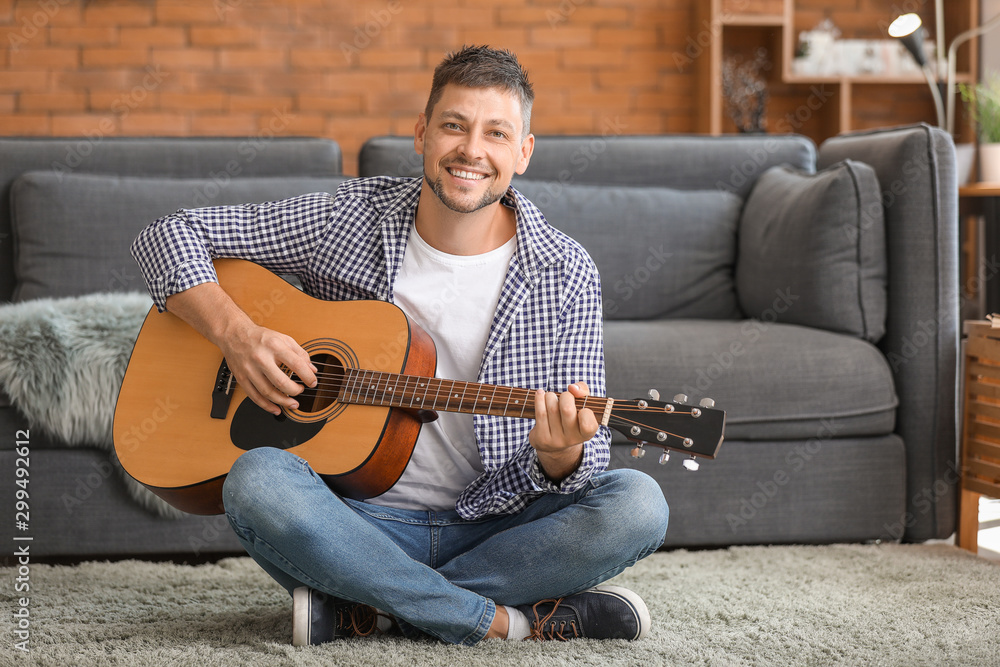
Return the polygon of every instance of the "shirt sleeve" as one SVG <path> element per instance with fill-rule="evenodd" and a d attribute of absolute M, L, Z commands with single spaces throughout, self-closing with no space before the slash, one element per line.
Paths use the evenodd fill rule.
<path fill-rule="evenodd" d="M 517 386 L 543 386 L 550 391 L 563 392 L 570 383 L 586 381 L 593 396 L 604 396 L 606 392 L 600 281 L 596 268 L 585 252 L 568 249 L 569 260 L 562 267 L 558 278 L 543 281 L 535 293 L 535 299 L 559 309 L 552 327 L 531 324 L 540 336 L 537 340 L 522 335 L 517 345 L 506 352 L 498 378 L 489 378 L 486 382 L 512 382 Z M 610 461 L 610 430 L 602 425 L 593 439 L 585 443 L 581 463 L 574 472 L 557 484 L 545 476 L 535 451 L 527 440 L 534 421 L 479 415 L 477 433 L 488 471 L 475 480 L 459 497 L 455 507 L 463 518 L 474 519 L 484 516 L 519 512 L 534 499 L 546 493 L 571 494 L 585 487 L 593 475 L 606 469 Z M 523 319 L 531 308 L 523 308 L 518 311 Z M 502 461 L 498 467 L 490 468 L 493 461 Z"/>
<path fill-rule="evenodd" d="M 555 365 L 548 390 L 560 393 L 565 391 L 569 384 L 581 381 L 586 382 L 592 396 L 606 397 L 606 387 L 603 342 L 603 320 L 601 286 L 596 268 L 589 262 L 584 263 L 585 270 L 579 270 L 578 282 L 571 291 L 577 296 L 566 304 L 555 349 Z M 585 443 L 582 460 L 577 469 L 558 484 L 553 483 L 545 474 L 534 449 L 529 445 L 523 448 L 517 463 L 538 490 L 549 493 L 572 493 L 582 488 L 593 475 L 606 469 L 610 461 L 610 429 L 601 425 L 594 437 Z M 599 421 L 602 415 L 596 414 Z"/>
<path fill-rule="evenodd" d="M 320 237 L 333 215 L 334 198 L 326 193 L 315 193 L 273 202 L 181 210 L 157 220 L 142 231 L 132 245 L 132 255 L 138 265 L 157 309 L 164 312 L 167 297 L 203 283 L 218 281 L 211 260 L 218 258 L 238 258 L 255 262 L 273 271 L 293 274 L 305 271 Z"/>

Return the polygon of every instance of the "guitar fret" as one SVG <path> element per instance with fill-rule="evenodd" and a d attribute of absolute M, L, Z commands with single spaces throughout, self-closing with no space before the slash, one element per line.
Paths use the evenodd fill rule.
<path fill-rule="evenodd" d="M 357 398 L 360 404 L 365 404 L 367 401 L 368 386 L 370 373 L 365 371 L 360 379 Z"/>
<path fill-rule="evenodd" d="M 497 387 L 493 386 L 493 392 L 490 399 L 489 405 L 487 406 L 486 413 L 488 414 L 492 414 L 491 412 L 493 404 L 493 402 L 496 396 L 496 391 Z"/>
<path fill-rule="evenodd" d="M 388 374 L 387 379 L 386 393 L 387 405 L 394 406 L 398 404 L 397 396 L 397 392 L 400 376 L 396 374 Z"/>
<path fill-rule="evenodd" d="M 352 403 L 356 403 L 360 400 L 361 394 L 361 387 L 363 380 L 363 373 L 355 373 L 352 380 L 351 401 Z"/>
<path fill-rule="evenodd" d="M 353 403 L 356 396 L 357 386 L 356 379 L 356 375 L 353 371 L 349 373 L 349 379 L 345 382 L 346 398 L 348 403 Z"/>
<path fill-rule="evenodd" d="M 441 385 L 440 380 L 436 384 L 436 389 L 434 397 L 432 401 L 432 405 L 434 409 L 441 409 L 439 401 Z"/>
<path fill-rule="evenodd" d="M 471 397 L 468 409 L 469 413 L 475 414 L 477 410 L 476 406 L 478 401 L 482 386 L 481 384 L 477 384 L 473 386 L 476 390 L 475 395 Z"/>
<path fill-rule="evenodd" d="M 418 381 L 415 388 L 414 393 L 414 398 L 419 401 L 421 407 L 425 407 L 425 392 L 423 388 L 426 387 L 426 383 Z M 416 388 L 420 388 L 423 393 L 418 397 L 416 394 Z"/>
<path fill-rule="evenodd" d="M 415 392 L 411 389 L 410 384 L 411 379 L 404 376 L 404 381 L 402 387 L 400 399 L 400 404 L 401 406 L 409 394 L 409 407 L 413 406 L 415 398 Z"/>
<path fill-rule="evenodd" d="M 379 392 L 380 398 L 380 402 L 384 405 L 391 404 L 391 397 L 392 387 L 390 386 L 391 376 L 384 375 L 382 380 L 383 386 Z"/>
<path fill-rule="evenodd" d="M 511 399 L 512 394 L 510 388 L 504 388 L 506 393 L 506 397 L 503 402 L 504 406 L 502 409 L 501 416 L 506 415 L 510 409 L 510 405 Z"/>
<path fill-rule="evenodd" d="M 397 375 L 391 374 L 386 374 L 382 391 L 382 405 L 394 405 L 394 394 Z"/>

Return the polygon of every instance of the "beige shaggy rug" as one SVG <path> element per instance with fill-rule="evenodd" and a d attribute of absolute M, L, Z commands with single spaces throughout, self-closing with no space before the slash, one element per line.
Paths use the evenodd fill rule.
<path fill-rule="evenodd" d="M 373 667 L 439 665 L 510 666 L 815 665 L 1000 665 L 1000 566 L 946 545 L 884 545 L 737 547 L 722 550 L 658 552 L 614 580 L 637 591 L 648 602 L 654 622 L 648 638 L 637 642 L 580 640 L 566 643 L 489 641 L 470 648 L 396 638 L 346 640 L 318 647 L 291 647 L 291 605 L 287 595 L 246 557 L 195 566 L 135 561 L 82 563 L 74 566 L 28 565 L 28 572 L 2 568 L 4 612 L 0 665 L 196 665 L 200 666 L 369 665 Z M 12 615 L 27 596 L 28 621 Z M 27 626 L 28 640 L 19 650 L 18 626 Z M 29 592 L 16 591 L 19 576 L 30 584 Z"/>

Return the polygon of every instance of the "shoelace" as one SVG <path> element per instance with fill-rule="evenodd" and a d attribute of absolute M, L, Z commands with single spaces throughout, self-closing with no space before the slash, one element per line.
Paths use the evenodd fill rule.
<path fill-rule="evenodd" d="M 563 598 L 538 601 L 532 608 L 535 617 L 535 621 L 527 638 L 538 641 L 547 640 L 557 640 L 566 641 L 573 638 L 579 638 L 580 634 L 576 626 L 575 620 L 568 621 L 555 621 L 551 620 L 563 599 Z M 553 603 L 551 611 L 544 617 L 540 619 L 537 609 L 539 605 Z M 567 624 L 574 635 L 570 637 L 563 635 L 567 630 Z"/>
<path fill-rule="evenodd" d="M 383 616 L 394 623 L 392 617 L 381 614 L 374 608 L 368 605 L 355 604 L 339 606 L 337 610 L 337 627 L 345 631 L 348 636 L 357 636 L 364 637 L 374 634 L 383 634 L 384 631 L 378 630 L 378 617 Z"/>

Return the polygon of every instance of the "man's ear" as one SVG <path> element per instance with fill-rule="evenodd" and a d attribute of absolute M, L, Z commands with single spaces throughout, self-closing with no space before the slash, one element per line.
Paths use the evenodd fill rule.
<path fill-rule="evenodd" d="M 529 134 L 524 140 L 521 145 L 515 169 L 515 172 L 519 175 L 523 174 L 527 168 L 533 151 L 534 143 L 534 138 L 533 134 Z"/>
<path fill-rule="evenodd" d="M 427 121 L 425 113 L 421 112 L 418 116 L 414 131 L 414 148 L 417 154 L 423 155 L 424 143 L 424 139 L 427 127 Z"/>

